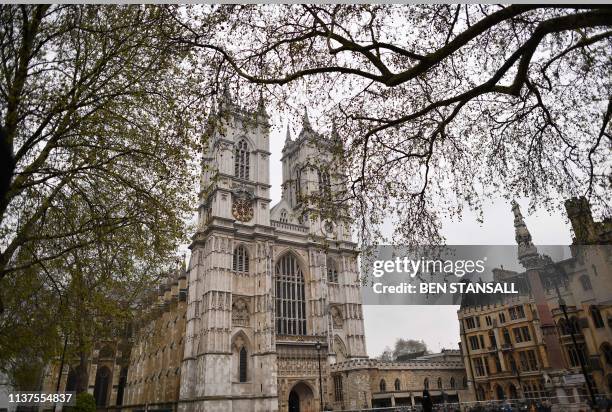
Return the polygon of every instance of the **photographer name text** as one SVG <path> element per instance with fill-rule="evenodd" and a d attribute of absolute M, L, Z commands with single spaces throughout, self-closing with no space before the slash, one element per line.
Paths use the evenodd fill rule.
<path fill-rule="evenodd" d="M 381 283 L 373 283 L 373 289 L 374 293 L 379 294 L 434 294 L 457 293 L 461 294 L 468 293 L 477 293 L 490 294 L 494 293 L 507 294 L 518 294 L 514 282 L 508 282 L 472 283 L 462 283 L 464 282 L 452 283 L 422 282 L 417 285 L 406 283 L 401 283 L 397 285 L 385 285 Z"/>

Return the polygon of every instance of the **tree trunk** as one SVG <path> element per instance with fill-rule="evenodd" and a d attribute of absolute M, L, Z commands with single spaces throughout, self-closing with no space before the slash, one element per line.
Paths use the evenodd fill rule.
<path fill-rule="evenodd" d="M 88 355 L 84 352 L 80 350 L 79 357 L 79 364 L 76 370 L 76 377 L 75 390 L 77 394 L 82 392 L 86 392 L 88 388 L 89 384 L 89 374 L 88 361 L 89 363 Z"/>
<path fill-rule="evenodd" d="M 0 204 L 8 203 L 7 197 L 13 175 L 15 168 L 15 163 L 12 149 L 12 145 L 8 141 L 8 135 L 4 127 L 0 127 Z M 2 301 L 2 297 L 0 294 L 0 315 L 4 314 L 4 306 Z M 0 282 L 3 276 L 2 273 L 3 265 L 0 269 Z"/>

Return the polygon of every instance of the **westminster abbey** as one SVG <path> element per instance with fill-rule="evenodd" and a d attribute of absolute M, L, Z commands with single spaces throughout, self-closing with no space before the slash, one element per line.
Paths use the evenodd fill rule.
<path fill-rule="evenodd" d="M 269 120 L 262 106 L 254 113 L 243 110 L 226 97 L 219 105 L 204 156 L 199 209 L 198 228 L 191 245 L 191 258 L 186 275 L 185 333 L 177 347 L 183 347 L 183 355 L 177 376 L 178 409 L 185 411 L 319 411 L 320 401 L 329 402 L 327 392 L 330 365 L 342 360 L 366 357 L 366 352 L 358 274 L 356 245 L 352 242 L 347 222 L 320 221 L 306 216 L 308 212 L 299 202 L 309 192 L 331 188 L 338 177 L 309 165 L 332 159 L 324 150 L 333 141 L 314 131 L 305 114 L 301 133 L 294 141 L 289 133 L 282 152 L 283 174 L 282 200 L 271 208 Z M 127 403 L 139 404 L 139 385 L 130 385 L 134 379 L 128 376 Z M 321 366 L 321 381 L 319 377 L 319 359 Z"/>
<path fill-rule="evenodd" d="M 341 167 L 334 164 L 333 150 L 339 146 L 335 132 L 327 138 L 314 130 L 305 112 L 300 133 L 293 138 L 288 130 L 282 153 L 282 194 L 280 202 L 271 206 L 269 119 L 262 105 L 254 112 L 242 109 L 225 94 L 211 119 L 208 143 L 203 155 L 197 231 L 192 239 L 189 266 L 179 265 L 160 288 L 150 294 L 150 311 L 134 328 L 131 336 L 118 342 L 98 342 L 89 365 L 89 392 L 93 394 L 100 410 L 113 411 L 203 412 L 208 411 L 258 411 L 307 412 L 401 404 L 414 405 L 427 380 L 439 382 L 431 395 L 450 400 L 463 398 L 465 370 L 459 356 L 444 354 L 399 364 L 369 360 L 366 353 L 357 248 L 351 238 L 349 218 L 322 219 L 314 201 L 321 194 L 329 198 L 342 183 Z M 70 390 L 76 372 L 70 364 L 60 372 L 57 363 L 47 371 L 46 387 L 54 388 L 60 375 L 59 387 Z M 385 379 L 395 383 L 386 388 Z"/>

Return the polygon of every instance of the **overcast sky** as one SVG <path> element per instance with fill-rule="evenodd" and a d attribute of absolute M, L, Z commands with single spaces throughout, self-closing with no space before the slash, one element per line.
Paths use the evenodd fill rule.
<path fill-rule="evenodd" d="M 442 348 L 458 348 L 459 328 L 455 306 L 370 306 L 364 306 L 366 342 L 368 354 L 373 357 L 379 355 L 387 345 L 392 347 L 397 338 L 423 339 L 431 351 L 438 351 Z M 484 207 L 484 224 L 477 223 L 475 214 L 465 213 L 461 221 L 455 222 L 447 221 L 443 223 L 443 232 L 449 245 L 473 244 L 490 245 L 515 245 L 514 235 L 513 216 L 510 205 L 504 200 L 492 201 Z M 517 199 L 520 205 L 528 227 L 531 232 L 535 244 L 546 245 L 566 245 L 572 242 L 567 218 L 560 212 L 550 214 L 543 210 L 529 216 L 527 212 L 528 199 Z M 270 169 L 271 196 L 273 205 L 280 200 L 281 192 L 280 188 L 282 175 L 281 152 L 284 143 L 287 120 L 273 114 L 270 147 L 271 154 Z M 298 122 L 294 122 L 292 129 L 299 132 L 301 128 Z"/>

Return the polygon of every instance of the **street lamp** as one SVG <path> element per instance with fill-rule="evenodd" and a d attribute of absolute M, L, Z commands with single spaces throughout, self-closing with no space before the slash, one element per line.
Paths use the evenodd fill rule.
<path fill-rule="evenodd" d="M 322 379 L 321 366 L 321 362 L 320 353 L 322 346 L 321 342 L 318 339 L 315 344 L 315 348 L 317 351 L 318 364 L 319 374 L 319 382 L 320 404 L 320 411 L 323 411 L 323 394 Z"/>

